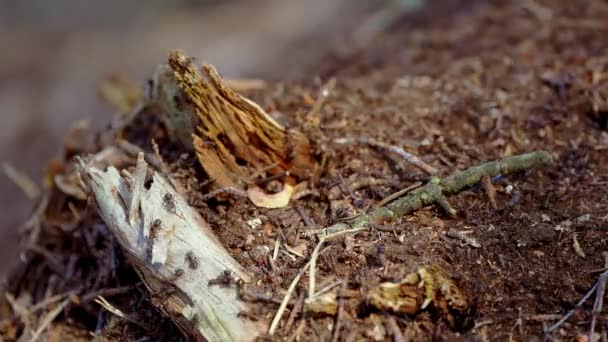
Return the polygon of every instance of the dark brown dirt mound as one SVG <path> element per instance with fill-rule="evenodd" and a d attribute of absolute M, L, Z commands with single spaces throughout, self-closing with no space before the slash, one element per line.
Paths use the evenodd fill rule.
<path fill-rule="evenodd" d="M 309 279 L 303 277 L 285 316 L 294 315 L 279 329 L 279 336 L 312 340 L 329 340 L 338 321 L 341 339 L 349 340 L 357 336 L 380 340 L 393 339 L 398 329 L 407 340 L 497 339 L 539 337 L 591 288 L 606 265 L 608 217 L 608 135 L 605 124 L 608 117 L 608 4 L 598 1 L 581 4 L 565 1 L 488 2 L 453 16 L 429 17 L 422 23 L 400 22 L 366 48 L 344 60 L 329 59 L 318 73 L 337 80 L 320 110 L 321 120 L 318 130 L 301 126 L 322 84 L 278 84 L 248 95 L 270 112 L 281 113 L 318 143 L 317 150 L 329 161 L 310 195 L 295 200 L 285 209 L 260 209 L 239 196 L 223 194 L 211 199 L 201 198 L 208 189 L 208 179 L 194 157 L 165 141 L 162 124 L 139 119 L 124 132 L 124 137 L 150 151 L 149 140 L 155 137 L 174 176 L 187 187 L 190 204 L 199 209 L 229 252 L 258 279 L 248 291 L 257 294 L 255 309 L 246 316 L 270 322 L 290 282 L 308 260 L 317 242 L 305 233 L 311 229 L 326 226 L 368 210 L 385 197 L 429 176 L 394 156 L 361 145 L 335 145 L 335 139 L 366 137 L 401 147 L 420 156 L 444 175 L 491 160 L 534 150 L 547 150 L 557 158 L 552 168 L 495 178 L 496 209 L 480 185 L 450 198 L 458 213 L 453 219 L 431 206 L 377 229 L 328 242 L 318 260 L 316 280 L 319 288 L 339 282 L 342 286 L 342 316 L 303 314 L 298 298 L 304 298 Z M 112 302 L 141 321 L 162 320 L 152 307 L 156 295 L 145 292 L 91 206 L 56 192 L 42 222 L 29 228 L 22 260 L 7 290 L 18 299 L 29 293 L 34 304 L 52 295 L 72 291 L 73 299 L 60 316 L 69 325 L 115 337 L 123 328 L 135 337 L 167 338 L 176 336 L 116 320 L 90 302 L 99 291 L 127 287 L 112 297 Z M 432 310 L 413 315 L 396 315 L 375 310 L 366 301 L 366 293 L 383 281 L 400 279 L 423 265 L 439 265 L 471 299 L 471 308 L 453 323 Z M 592 299 L 553 335 L 558 339 L 570 339 L 588 332 Z M 268 259 L 278 238 L 294 251 L 279 254 L 271 263 Z M 14 313 L 0 327 L 8 337 L 19 321 Z M 479 247 L 452 237 L 455 230 L 478 242 Z M 596 331 L 606 335 L 605 317 L 600 315 Z M 273 186 L 260 175 L 260 185 Z"/>

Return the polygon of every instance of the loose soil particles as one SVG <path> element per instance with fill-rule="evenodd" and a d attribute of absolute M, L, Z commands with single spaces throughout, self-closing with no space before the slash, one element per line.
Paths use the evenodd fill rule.
<path fill-rule="evenodd" d="M 271 86 L 246 94 L 282 122 L 308 134 L 327 163 L 310 194 L 292 201 L 286 209 L 259 209 L 246 199 L 227 192 L 208 200 L 209 182 L 195 156 L 170 143 L 154 113 L 139 117 L 124 132 L 125 138 L 151 152 L 150 138 L 155 138 L 174 177 L 186 186 L 189 203 L 201 212 L 226 248 L 257 280 L 246 288 L 253 310 L 244 316 L 270 323 L 289 284 L 308 260 L 318 241 L 305 232 L 363 213 L 394 192 L 430 177 L 393 154 L 364 145 L 338 145 L 334 139 L 367 137 L 406 149 L 441 171 L 441 177 L 488 161 L 535 150 L 546 150 L 556 158 L 553 166 L 493 179 L 498 208 L 494 208 L 483 187 L 477 186 L 448 198 L 459 213 L 449 218 L 440 208 L 428 207 L 378 228 L 326 242 L 317 264 L 317 288 L 342 282 L 342 316 L 302 313 L 300 303 L 308 288 L 308 273 L 303 276 L 274 339 L 330 340 L 339 320 L 338 340 L 392 340 L 396 329 L 386 322 L 393 319 L 405 340 L 540 340 L 544 330 L 576 305 L 607 267 L 608 180 L 608 3 L 600 1 L 579 2 L 557 1 L 490 1 L 447 15 L 431 8 L 396 23 L 367 46 L 346 57 L 330 57 L 313 72 L 321 77 Z M 49 336 L 87 337 L 88 330 L 110 339 L 183 339 L 181 333 L 152 307 L 163 294 L 148 294 L 91 205 L 55 191 L 51 207 L 46 209 L 36 240 L 28 230 L 23 256 L 6 288 L 17 299 L 28 293 L 33 304 L 53 294 L 73 291 L 72 301 L 48 330 Z M 467 294 L 471 307 L 452 324 L 431 310 L 408 316 L 381 312 L 368 305 L 365 294 L 382 281 L 397 280 L 425 265 L 438 265 Z M 574 316 L 548 337 L 558 340 L 584 339 L 589 330 L 594 295 Z M 313 129 L 303 124 L 327 79 L 337 80 L 320 109 L 321 124 Z M 145 325 L 117 319 L 91 301 L 101 293 L 115 305 Z M 0 328 L 7 340 L 19 334 L 23 326 L 9 311 Z M 271 265 L 268 259 L 278 238 L 296 252 L 281 252 Z M 455 237 L 447 232 L 456 230 L 477 241 L 480 248 Z M 606 317 L 600 313 L 595 331 L 606 336 Z M 260 174 L 259 183 L 271 191 L 277 185 Z"/>

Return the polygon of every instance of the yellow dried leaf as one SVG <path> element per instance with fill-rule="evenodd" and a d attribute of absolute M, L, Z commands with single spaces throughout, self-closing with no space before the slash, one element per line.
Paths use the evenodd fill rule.
<path fill-rule="evenodd" d="M 430 266 L 426 267 L 421 267 L 417 272 L 409 274 L 399 282 L 384 282 L 369 291 L 369 303 L 373 306 L 381 310 L 410 315 L 415 314 L 429 306 L 433 306 L 450 324 L 454 324 L 455 319 L 454 313 L 463 314 L 468 310 L 469 304 L 467 297 L 454 281 L 445 276 L 441 269 L 436 266 Z"/>
<path fill-rule="evenodd" d="M 266 208 L 282 208 L 287 206 L 294 192 L 294 187 L 288 183 L 285 183 L 282 191 L 274 194 L 270 194 L 266 193 L 263 189 L 255 185 L 249 186 L 247 193 L 248 197 L 256 206 Z"/>

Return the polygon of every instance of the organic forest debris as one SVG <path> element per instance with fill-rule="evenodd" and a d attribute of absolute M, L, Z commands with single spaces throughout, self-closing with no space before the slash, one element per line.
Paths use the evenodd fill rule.
<path fill-rule="evenodd" d="M 601 312 L 606 285 L 608 278 L 608 270 L 601 273 L 592 288 L 581 298 L 572 309 L 567 312 L 561 319 L 549 327 L 544 331 L 545 335 L 551 334 L 563 325 L 571 316 L 575 314 L 590 297 L 595 293 L 596 295 L 592 311 L 592 320 L 590 326 L 589 337 L 589 341 L 592 341 L 591 337 L 594 333 L 594 331 L 598 313 Z"/>
<path fill-rule="evenodd" d="M 339 223 L 316 231 L 317 236 L 321 237 L 345 230 L 352 230 L 357 231 L 367 229 L 369 224 L 381 224 L 387 221 L 393 220 L 428 205 L 438 204 L 451 216 L 455 215 L 456 211 L 449 203 L 446 196 L 457 193 L 468 187 L 475 185 L 485 176 L 493 177 L 501 174 L 505 175 L 524 170 L 544 167 L 550 165 L 553 159 L 549 153 L 542 151 L 538 151 L 510 157 L 497 161 L 490 162 L 455 173 L 442 179 L 435 176 L 424 186 L 400 198 L 374 209 L 368 213 L 357 217 L 346 222 Z"/>
<path fill-rule="evenodd" d="M 154 302 L 164 312 L 189 336 L 214 341 L 239 340 L 251 340 L 261 333 L 255 324 L 240 317 L 238 313 L 246 309 L 246 305 L 237 299 L 236 289 L 210 285 L 213 278 L 227 270 L 241 281 L 249 282 L 250 276 L 227 252 L 212 232 L 208 225 L 185 201 L 168 180 L 154 171 L 151 185 L 144 187 L 147 174 L 147 165 L 141 152 L 133 176 L 124 179 L 113 166 L 104 172 L 84 162 L 80 161 L 80 170 L 97 204 L 100 215 L 130 258 L 134 267 L 151 292 L 167 292 L 166 298 Z"/>
<path fill-rule="evenodd" d="M 400 282 L 384 282 L 371 289 L 368 295 L 369 301 L 371 305 L 381 310 L 410 315 L 412 315 L 432 305 L 451 325 L 455 324 L 455 319 L 454 315 L 463 315 L 469 308 L 470 303 L 467 297 L 452 280 L 445 276 L 442 270 L 436 266 L 427 266 L 419 268 L 416 272 L 408 274 Z"/>
<path fill-rule="evenodd" d="M 330 141 L 346 137 L 368 137 L 414 152 L 445 176 L 481 161 L 536 150 L 548 150 L 556 159 L 555 165 L 540 173 L 528 172 L 493 180 L 498 211 L 493 208 L 489 190 L 476 185 L 449 199 L 460 212 L 454 218 L 424 209 L 397 219 L 323 245 L 315 262 L 315 290 L 343 279 L 344 290 L 338 292 L 338 313 L 317 315 L 304 309 L 310 282 L 305 265 L 318 240 L 308 235 L 317 226 L 327 226 L 346 217 L 330 209 L 334 201 L 346 205 L 349 216 L 384 207 L 408 196 L 394 191 L 429 178 L 401 159 L 390 157 L 390 164 L 365 148 L 329 149 L 311 187 L 291 198 L 291 206 L 278 209 L 259 208 L 248 201 L 246 188 L 216 188 L 198 163 L 195 152 L 173 143 L 161 110 L 148 108 L 116 135 L 140 149 L 118 148 L 107 139 L 84 150 L 75 143 L 45 183 L 52 189 L 41 198 L 49 204 L 41 205 L 23 233 L 28 246 L 10 278 L 9 290 L 19 301 L 30 296 L 30 303 L 60 302 L 68 292 L 73 299 L 40 338 L 49 338 L 57 326 L 76 325 L 107 339 L 160 340 L 183 337 L 174 325 L 153 307 L 171 295 L 171 290 L 148 292 L 108 229 L 80 189 L 69 158 L 83 153 L 100 153 L 105 157 L 92 160 L 100 169 L 112 165 L 131 178 L 138 153 L 164 160 L 162 175 L 172 177 L 186 189 L 181 194 L 206 219 L 232 257 L 252 273 L 254 293 L 261 293 L 242 315 L 248 319 L 269 323 L 292 279 L 303 271 L 288 300 L 272 339 L 321 339 L 400 338 L 407 340 L 515 339 L 527 340 L 549 328 L 548 321 L 557 321 L 573 307 L 577 309 L 547 337 L 561 340 L 606 335 L 599 283 L 583 304 L 574 306 L 605 269 L 600 253 L 607 250 L 605 235 L 608 162 L 606 151 L 607 48 L 604 37 L 606 5 L 597 0 L 586 6 L 574 6 L 567 0 L 533 0 L 551 11 L 551 20 L 545 20 L 517 2 L 490 1 L 447 17 L 432 9 L 422 22 L 403 20 L 358 54 L 310 70 L 322 80 L 337 80 L 330 94 L 318 105 L 319 133 Z M 439 264 L 473 304 L 464 325 L 454 329 L 432 303 L 411 316 L 373 308 L 365 296 L 380 283 L 398 283 L 422 265 Z M 297 117 L 288 125 L 310 134 L 297 121 L 312 111 L 321 80 L 312 85 L 305 82 L 269 83 L 263 89 L 245 93 L 275 117 Z M 128 286 L 132 289 L 110 301 L 140 320 L 163 326 L 151 332 L 112 315 L 91 302 L 101 290 Z M 34 311 L 26 300 L 22 306 L 31 313 L 29 326 L 14 312 L 0 322 L 0 334 L 17 339 L 21 333 L 26 339 L 53 306 Z M 255 171 L 242 183 L 279 192 L 259 179 L 285 180 L 286 172 L 262 171 L 272 164 Z M 457 239 L 474 237 L 479 249 L 445 239 L 446 234 L 463 233 Z M 574 232 L 587 257 L 577 257 L 573 245 Z M 158 153 L 148 144 L 152 138 L 158 142 Z"/>
<path fill-rule="evenodd" d="M 336 143 L 341 144 L 345 144 L 354 142 L 367 145 L 378 148 L 386 150 L 397 155 L 402 158 L 409 163 L 419 168 L 429 174 L 434 175 L 438 174 L 438 170 L 432 166 L 424 162 L 421 158 L 398 147 L 393 145 L 389 145 L 376 141 L 372 139 L 366 138 L 350 139 L 345 138 L 333 140 Z"/>
<path fill-rule="evenodd" d="M 305 179 L 314 169 L 316 163 L 312 156 L 312 148 L 306 136 L 294 130 L 285 128 L 269 116 L 260 106 L 235 92 L 225 85 L 215 69 L 209 65 L 204 65 L 201 72 L 186 55 L 180 51 L 172 51 L 169 57 L 169 66 L 161 67 L 157 75 L 157 98 L 153 100 L 158 102 L 165 112 L 165 122 L 171 136 L 187 147 L 193 146 L 202 166 L 215 182 L 215 188 L 232 187 L 243 188 L 251 175 L 261 170 L 265 170 L 271 174 L 286 172 L 291 176 Z"/>
<path fill-rule="evenodd" d="M 5 174 L 12 182 L 18 186 L 27 197 L 33 200 L 39 196 L 41 191 L 38 186 L 30 177 L 14 168 L 11 164 L 7 163 L 3 163 L 3 170 Z"/>

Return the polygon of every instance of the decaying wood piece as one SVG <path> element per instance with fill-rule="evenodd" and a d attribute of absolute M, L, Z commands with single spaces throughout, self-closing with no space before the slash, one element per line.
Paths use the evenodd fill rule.
<path fill-rule="evenodd" d="M 171 318 L 183 331 L 197 340 L 220 341 L 247 341 L 253 339 L 265 330 L 264 326 L 239 317 L 239 313 L 247 310 L 246 304 L 237 299 L 237 288 L 208 285 L 210 281 L 230 271 L 234 278 L 248 282 L 250 277 L 222 246 L 201 216 L 188 205 L 167 179 L 154 171 L 150 187 L 144 186 L 147 165 L 140 153 L 135 173 L 125 178 L 112 166 L 105 172 L 89 164 L 80 162 L 80 171 L 96 202 L 101 216 L 127 254 L 130 261 L 152 294 L 156 305 Z"/>
<path fill-rule="evenodd" d="M 316 163 L 312 155 L 312 149 L 308 139 L 301 133 L 285 128 L 269 116 L 261 107 L 227 87 L 212 66 L 203 64 L 202 73 L 183 52 L 173 50 L 169 57 L 169 66 L 161 66 L 156 75 L 156 99 L 165 113 L 166 124 L 172 137 L 188 147 L 194 148 L 202 166 L 215 182 L 217 187 L 232 187 L 243 188 L 246 182 L 255 173 L 263 170 L 271 174 L 285 173 L 300 178 L 307 178 L 314 168 Z"/>

